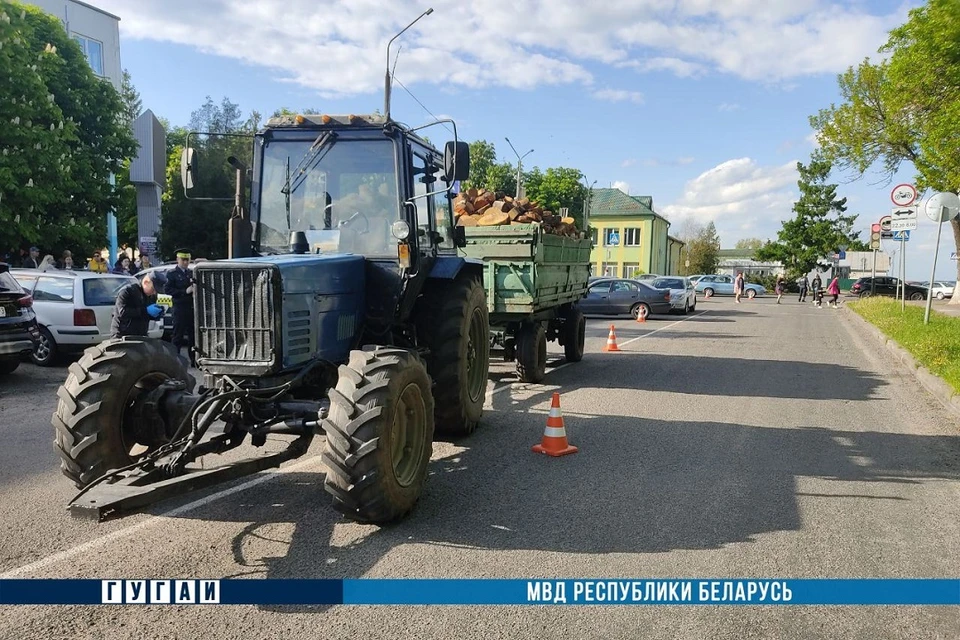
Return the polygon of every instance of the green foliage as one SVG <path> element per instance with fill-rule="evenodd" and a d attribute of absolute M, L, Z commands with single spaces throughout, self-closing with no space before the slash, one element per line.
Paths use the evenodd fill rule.
<path fill-rule="evenodd" d="M 901 303 L 888 298 L 872 297 L 850 303 L 850 307 L 906 350 L 934 374 L 941 377 L 960 394 L 960 318 L 945 315 L 932 311 L 929 325 L 923 325 L 924 310 L 920 305 L 907 305 L 905 311 L 901 312 Z"/>
<path fill-rule="evenodd" d="M 892 31 L 881 52 L 889 55 L 887 60 L 878 64 L 864 62 L 840 75 L 839 82 L 843 103 L 822 110 L 810 119 L 826 155 L 841 167 L 861 176 L 878 164 L 890 181 L 905 160 L 914 165 L 917 188 L 957 192 L 960 188 L 960 129 L 960 78 L 960 4 L 954 0 L 930 0 L 922 6 L 910 11 L 908 21 Z M 956 245 L 960 248 L 960 219 L 951 220 Z"/>
<path fill-rule="evenodd" d="M 487 174 L 489 168 L 496 164 L 496 151 L 494 145 L 484 140 L 477 140 L 469 144 L 470 152 L 470 164 L 469 179 L 463 182 L 463 189 L 485 187 Z"/>
<path fill-rule="evenodd" d="M 524 177 L 524 186 L 527 197 L 540 203 L 545 208 L 557 213 L 564 207 L 569 208 L 569 215 L 575 219 L 579 229 L 583 227 L 583 210 L 587 195 L 587 189 L 582 183 L 583 175 L 579 169 L 561 167 L 549 168 L 542 174 L 536 167 Z"/>
<path fill-rule="evenodd" d="M 249 137 L 192 136 L 190 142 L 198 156 L 197 183 L 190 193 L 191 197 L 209 197 L 231 199 L 216 202 L 189 200 L 184 193 L 180 176 L 180 159 L 183 146 L 186 142 L 186 129 L 178 128 L 168 133 L 167 189 L 163 196 L 163 216 L 158 242 L 160 255 L 169 259 L 177 248 L 183 246 L 190 248 L 194 256 L 210 259 L 218 259 L 227 257 L 227 241 L 228 221 L 233 208 L 232 197 L 235 191 L 235 171 L 226 161 L 233 154 L 251 167 L 252 145 Z M 253 133 L 259 116 L 254 112 L 249 119 L 243 119 L 239 106 L 225 98 L 217 105 L 209 96 L 204 104 L 191 114 L 191 130 L 221 134 Z"/>
<path fill-rule="evenodd" d="M 138 241 L 138 218 L 136 192 L 136 186 L 129 181 L 130 159 L 124 161 L 123 165 L 116 175 L 116 185 L 120 201 L 115 212 L 117 220 L 117 239 L 120 246 L 136 246 Z M 124 107 L 122 117 L 125 126 L 132 130 L 133 123 L 142 112 L 142 101 L 139 93 L 133 84 L 131 75 L 124 69 L 120 94 Z"/>
<path fill-rule="evenodd" d="M 122 73 L 122 81 L 120 94 L 124 104 L 124 108 L 123 117 L 128 127 L 132 127 L 133 123 L 142 113 L 142 101 L 139 93 L 133 84 L 131 75 L 125 68 Z"/>
<path fill-rule="evenodd" d="M 856 215 L 843 216 L 846 209 L 846 198 L 837 198 L 837 185 L 827 183 L 832 167 L 831 162 L 815 153 L 808 165 L 798 164 L 800 197 L 792 208 L 796 214 L 793 219 L 784 221 L 776 242 L 769 242 L 756 251 L 757 259 L 767 261 L 779 261 L 786 267 L 788 280 L 799 277 L 821 264 L 826 269 L 829 265 L 823 261 L 829 252 L 836 250 L 841 246 L 846 246 L 851 250 L 863 250 L 863 243 L 858 240 L 859 232 L 852 231 Z"/>
<path fill-rule="evenodd" d="M 720 240 L 713 222 L 711 221 L 706 225 L 691 223 L 685 231 L 683 240 L 686 244 L 684 251 L 683 264 L 680 269 L 682 275 L 703 274 L 710 274 L 715 273 L 719 263 Z M 689 260 L 689 267 L 684 265 Z"/>
<path fill-rule="evenodd" d="M 735 244 L 735 248 L 741 250 L 758 250 L 765 242 L 759 238 L 745 238 L 740 240 Z"/>
<path fill-rule="evenodd" d="M 37 244 L 43 253 L 58 255 L 66 248 L 81 256 L 106 242 L 105 212 L 118 206 L 121 197 L 109 184 L 109 174 L 120 172 L 124 160 L 132 155 L 135 144 L 128 129 L 123 124 L 123 104 L 116 89 L 94 75 L 76 42 L 69 38 L 59 20 L 34 7 L 0 0 L 0 137 L 0 250 Z"/>

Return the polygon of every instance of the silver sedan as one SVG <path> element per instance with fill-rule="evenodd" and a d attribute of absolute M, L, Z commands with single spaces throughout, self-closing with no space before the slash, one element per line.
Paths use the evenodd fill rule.
<path fill-rule="evenodd" d="M 682 277 L 661 277 L 648 284 L 657 289 L 666 290 L 670 290 L 671 311 L 681 312 L 685 314 L 695 311 L 697 303 L 695 285 L 688 278 Z"/>

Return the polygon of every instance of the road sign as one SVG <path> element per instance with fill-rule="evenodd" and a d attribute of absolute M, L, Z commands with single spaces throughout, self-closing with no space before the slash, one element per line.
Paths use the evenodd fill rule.
<path fill-rule="evenodd" d="M 885 240 L 889 240 L 893 239 L 894 235 L 894 231 L 885 231 L 881 232 L 881 239 Z"/>
<path fill-rule="evenodd" d="M 960 198 L 955 193 L 947 192 L 934 194 L 926 203 L 925 208 L 925 213 L 928 218 L 934 222 L 939 223 L 946 222 L 960 213 Z"/>
<path fill-rule="evenodd" d="M 893 231 L 893 240 L 899 240 L 910 241 L 910 230 L 904 230 L 900 231 Z"/>
<path fill-rule="evenodd" d="M 899 184 L 891 191 L 891 199 L 894 205 L 898 207 L 908 207 L 916 201 L 917 195 L 917 190 L 912 184 Z"/>
<path fill-rule="evenodd" d="M 887 232 L 891 231 L 892 217 L 893 216 L 887 215 L 882 217 L 879 221 L 880 226 L 882 232 Z"/>
<path fill-rule="evenodd" d="M 608 244 L 612 246 L 619 246 L 619 234 L 615 232 L 611 232 L 608 237 Z"/>
<path fill-rule="evenodd" d="M 958 261 L 958 257 L 956 252 L 951 252 L 951 254 L 950 259 L 953 261 Z"/>
<path fill-rule="evenodd" d="M 918 207 L 899 207 L 893 209 L 891 215 L 892 219 L 891 224 L 891 230 L 896 231 L 917 229 L 917 219 Z"/>
<path fill-rule="evenodd" d="M 846 258 L 846 251 L 842 249 L 838 252 L 838 259 L 841 260 L 845 260 Z"/>

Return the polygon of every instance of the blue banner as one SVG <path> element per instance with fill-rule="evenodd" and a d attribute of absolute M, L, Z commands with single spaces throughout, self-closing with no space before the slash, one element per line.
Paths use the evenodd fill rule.
<path fill-rule="evenodd" d="M 960 606 L 960 579 L 595 579 L 355 579 L 337 580 L 315 579 L 160 579 L 145 580 L 121 579 L 46 579 L 0 580 L 0 605 L 89 605 L 96 604 L 135 605 L 141 604 L 264 605 L 696 605 L 921 605 Z"/>

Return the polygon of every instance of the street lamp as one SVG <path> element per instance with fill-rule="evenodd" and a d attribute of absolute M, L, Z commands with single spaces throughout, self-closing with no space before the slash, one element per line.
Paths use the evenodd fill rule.
<path fill-rule="evenodd" d="M 531 149 L 522 156 L 516 151 L 509 138 L 505 137 L 505 139 L 508 143 L 518 159 L 516 197 L 518 199 L 520 198 L 521 180 L 522 175 L 521 171 L 522 165 L 522 159 L 533 152 L 535 150 Z"/>
<path fill-rule="evenodd" d="M 402 30 L 393 37 L 388 43 L 386 51 L 386 71 L 385 80 L 384 115 L 388 120 L 390 116 L 390 109 L 391 87 L 392 83 L 390 69 L 390 47 L 395 40 L 418 21 L 433 12 L 433 8 L 428 8 Z"/>

